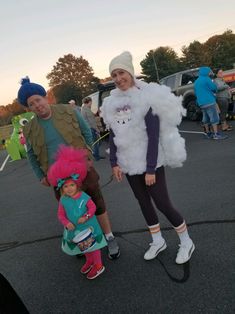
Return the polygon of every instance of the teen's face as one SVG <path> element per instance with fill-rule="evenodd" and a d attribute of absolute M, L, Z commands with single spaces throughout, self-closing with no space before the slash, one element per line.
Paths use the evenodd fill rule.
<path fill-rule="evenodd" d="M 65 182 L 65 183 L 62 188 L 63 193 L 66 195 L 71 197 L 75 195 L 78 191 L 78 189 L 76 183 L 72 181 L 68 181 L 70 182 Z"/>
<path fill-rule="evenodd" d="M 223 70 L 219 70 L 217 73 L 217 77 L 222 78 L 223 76 Z"/>
<path fill-rule="evenodd" d="M 43 119 L 49 119 L 51 116 L 51 109 L 49 104 L 48 103 L 47 98 L 39 95 L 32 95 L 34 96 L 30 96 L 27 100 L 28 108 L 33 112 L 39 117 Z"/>
<path fill-rule="evenodd" d="M 92 105 L 92 101 L 89 101 L 87 104 L 87 105 L 90 109 Z"/>
<path fill-rule="evenodd" d="M 130 73 L 124 70 L 120 69 L 115 69 L 111 74 L 111 76 L 117 88 L 118 88 L 123 91 L 126 91 L 133 86 L 134 86 L 134 80 Z"/>

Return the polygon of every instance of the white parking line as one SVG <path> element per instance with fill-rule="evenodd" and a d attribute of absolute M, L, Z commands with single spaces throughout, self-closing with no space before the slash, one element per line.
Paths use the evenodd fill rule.
<path fill-rule="evenodd" d="M 9 154 L 4 161 L 0 169 L 1 172 L 4 168 L 10 156 Z"/>
<path fill-rule="evenodd" d="M 187 131 L 179 130 L 179 132 L 184 133 L 198 134 L 205 134 L 205 132 L 193 131 Z"/>

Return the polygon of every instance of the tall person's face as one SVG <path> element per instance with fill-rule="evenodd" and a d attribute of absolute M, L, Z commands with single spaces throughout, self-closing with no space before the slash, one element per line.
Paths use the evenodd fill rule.
<path fill-rule="evenodd" d="M 125 91 L 134 86 L 134 80 L 130 73 L 122 69 L 117 69 L 112 72 L 111 76 L 117 88 L 118 88 L 123 91 Z"/>

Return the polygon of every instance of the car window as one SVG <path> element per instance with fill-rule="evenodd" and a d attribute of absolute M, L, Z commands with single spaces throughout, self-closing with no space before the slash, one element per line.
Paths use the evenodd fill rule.
<path fill-rule="evenodd" d="M 109 96 L 111 91 L 112 90 L 109 90 L 102 92 L 101 98 L 103 103 L 104 98 Z"/>
<path fill-rule="evenodd" d="M 198 77 L 198 71 L 191 71 L 193 72 L 184 73 L 182 74 L 181 85 L 182 86 L 194 83 L 194 82 Z"/>
<path fill-rule="evenodd" d="M 172 89 L 174 89 L 175 85 L 175 76 L 171 76 L 167 78 L 161 80 L 161 84 L 165 85 L 171 88 Z"/>

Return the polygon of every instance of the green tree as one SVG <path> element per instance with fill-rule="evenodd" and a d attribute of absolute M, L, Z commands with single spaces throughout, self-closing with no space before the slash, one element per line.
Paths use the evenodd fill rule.
<path fill-rule="evenodd" d="M 11 120 L 13 116 L 12 112 L 9 112 L 7 109 L 3 108 L 5 109 L 0 108 L 0 126 L 2 126 L 6 125 L 11 124 Z"/>
<path fill-rule="evenodd" d="M 205 45 L 205 50 L 210 57 L 210 60 L 209 65 L 215 68 L 220 68 L 224 69 L 224 70 L 233 68 L 233 66 L 235 62 L 235 34 L 233 34 L 232 30 L 227 30 L 221 35 L 216 35 L 211 37 L 205 42 L 204 47 Z"/>
<path fill-rule="evenodd" d="M 24 106 L 20 105 L 17 99 L 14 99 L 12 103 L 6 106 L 6 109 L 14 116 L 22 113 L 26 111 L 25 110 L 26 108 Z"/>
<path fill-rule="evenodd" d="M 0 123 L 1 127 L 3 125 L 11 124 L 11 120 L 13 116 L 20 114 L 24 112 L 25 112 L 25 108 L 21 105 L 18 102 L 16 98 L 12 103 L 5 106 L 0 106 Z"/>
<path fill-rule="evenodd" d="M 88 61 L 81 56 L 78 58 L 71 54 L 68 54 L 63 57 L 59 58 L 55 65 L 53 67 L 52 71 L 46 76 L 49 81 L 49 87 L 53 87 L 67 83 L 73 84 L 73 85 L 78 87 L 81 91 L 82 97 L 87 95 L 87 94 L 91 93 L 97 89 L 97 83 L 99 83 L 99 79 L 94 76 L 93 70 Z"/>
<path fill-rule="evenodd" d="M 80 88 L 76 86 L 73 82 L 65 82 L 65 83 L 58 85 L 57 85 L 51 89 L 56 99 L 56 103 L 62 103 L 67 104 L 71 99 L 75 100 L 77 104 L 81 104 L 82 100 L 82 93 Z"/>
<path fill-rule="evenodd" d="M 140 62 L 140 64 L 142 68 L 142 74 L 146 75 L 147 79 L 145 80 L 150 81 L 156 82 L 161 78 L 181 70 L 181 64 L 180 60 L 175 51 L 171 48 L 167 46 L 168 47 L 160 47 L 154 50 L 150 50 L 147 54 L 145 59 Z"/>
<path fill-rule="evenodd" d="M 188 45 L 190 46 L 183 46 L 181 50 L 182 52 L 181 62 L 184 69 L 195 68 L 199 67 L 203 65 L 209 65 L 211 61 L 211 59 L 206 50 L 204 44 L 203 44 L 198 41 L 193 41 L 193 42 Z"/>

